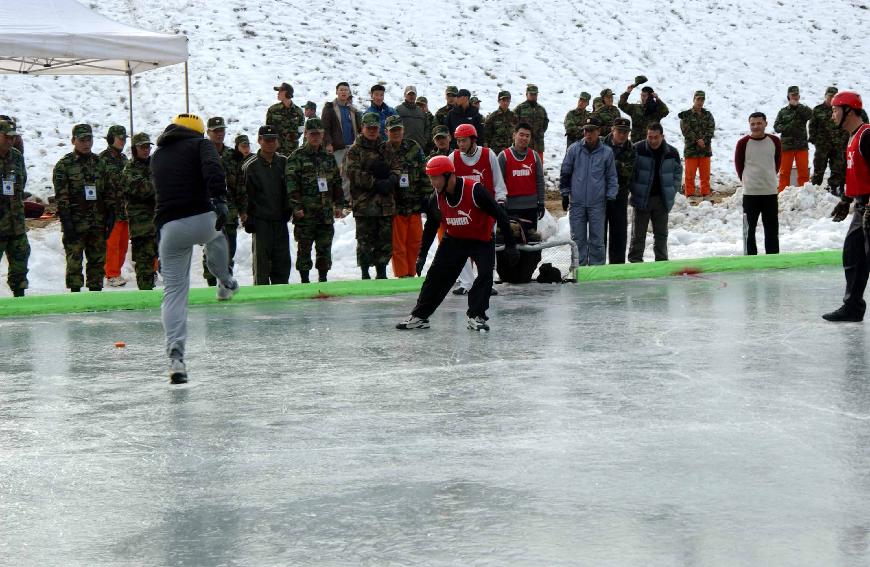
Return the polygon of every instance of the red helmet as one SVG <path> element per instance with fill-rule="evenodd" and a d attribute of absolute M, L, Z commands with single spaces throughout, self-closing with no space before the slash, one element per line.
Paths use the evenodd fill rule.
<path fill-rule="evenodd" d="M 845 106 L 850 107 L 856 110 L 861 110 L 863 107 L 861 96 L 856 91 L 839 91 L 832 99 L 832 106 Z"/>
<path fill-rule="evenodd" d="M 469 124 L 460 124 L 456 129 L 454 133 L 454 138 L 477 138 L 477 133 L 476 129 L 473 125 Z"/>
<path fill-rule="evenodd" d="M 426 174 L 430 176 L 435 176 L 450 173 L 454 173 L 455 169 L 452 161 L 446 156 L 438 155 L 433 157 L 427 162 L 426 169 Z"/>

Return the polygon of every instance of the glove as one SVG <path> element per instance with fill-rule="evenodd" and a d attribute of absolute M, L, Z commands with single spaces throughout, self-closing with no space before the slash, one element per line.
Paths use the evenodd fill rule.
<path fill-rule="evenodd" d="M 227 205 L 224 201 L 214 200 L 213 204 L 217 218 L 215 224 L 215 230 L 220 231 L 222 230 L 226 223 L 229 212 Z"/>
<path fill-rule="evenodd" d="M 515 267 L 519 263 L 520 257 L 519 251 L 517 248 L 516 244 L 505 247 L 505 252 L 507 256 L 509 267 Z"/>
<path fill-rule="evenodd" d="M 866 206 L 862 218 L 862 224 L 865 231 L 870 231 L 870 206 Z"/>
<path fill-rule="evenodd" d="M 423 269 L 425 265 L 426 258 L 422 257 L 418 257 L 415 267 L 417 276 L 421 276 L 422 275 Z"/>
<path fill-rule="evenodd" d="M 62 243 L 66 245 L 72 244 L 78 241 L 78 236 L 73 223 L 72 219 L 65 215 L 61 216 L 62 236 Z"/>
<path fill-rule="evenodd" d="M 562 205 L 563 211 L 568 211 L 569 206 L 570 202 L 569 197 L 568 195 L 564 195 L 563 197 L 562 195 Z"/>
<path fill-rule="evenodd" d="M 544 203 L 538 203 L 537 208 L 537 216 L 538 220 L 540 220 L 544 217 L 546 209 Z"/>
<path fill-rule="evenodd" d="M 841 222 L 848 216 L 850 208 L 851 203 L 846 201 L 841 200 L 834 208 L 831 214 L 832 220 L 835 222 Z"/>
<path fill-rule="evenodd" d="M 104 226 L 105 232 L 105 239 L 108 240 L 113 230 L 116 220 L 116 216 L 114 211 L 111 210 L 106 213 Z"/>
<path fill-rule="evenodd" d="M 245 232 L 249 234 L 254 234 L 256 231 L 256 225 L 253 217 L 249 215 L 243 224 Z"/>
<path fill-rule="evenodd" d="M 393 187 L 392 181 L 389 177 L 384 179 L 377 179 L 374 183 L 373 187 L 373 191 L 377 194 L 385 195 L 389 195 Z"/>
<path fill-rule="evenodd" d="M 370 166 L 369 170 L 374 178 L 379 180 L 384 179 L 388 179 L 391 174 L 389 166 L 385 161 L 380 159 L 374 161 Z"/>

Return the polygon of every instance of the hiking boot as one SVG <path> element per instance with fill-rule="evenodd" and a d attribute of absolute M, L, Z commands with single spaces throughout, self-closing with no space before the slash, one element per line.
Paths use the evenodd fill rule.
<path fill-rule="evenodd" d="M 430 328 L 429 320 L 416 317 L 417 316 L 410 315 L 408 318 L 401 322 L 396 325 L 396 328 L 402 330 L 426 329 Z"/>
<path fill-rule="evenodd" d="M 125 286 L 127 282 L 124 278 L 120 276 L 112 277 L 107 279 L 107 283 L 109 287 L 121 287 Z"/>
<path fill-rule="evenodd" d="M 365 266 L 361 267 L 361 279 L 364 280 L 370 280 L 371 278 L 370 274 L 369 273 L 369 268 L 368 266 Z"/>
<path fill-rule="evenodd" d="M 17 289 L 13 290 L 13 297 L 24 297 L 25 293 L 25 289 Z"/>
<path fill-rule="evenodd" d="M 239 285 L 235 279 L 231 279 L 229 283 L 225 286 L 222 281 L 219 283 L 216 295 L 217 301 L 227 301 L 231 299 L 239 289 Z"/>
<path fill-rule="evenodd" d="M 468 290 L 461 286 L 459 286 L 452 290 L 453 295 L 466 295 L 468 294 Z"/>
<path fill-rule="evenodd" d="M 180 358 L 173 358 L 170 360 L 169 373 L 170 384 L 183 384 L 188 382 L 186 367 L 182 359 Z"/>
<path fill-rule="evenodd" d="M 303 283 L 310 283 L 309 276 L 309 271 L 305 270 L 307 271 L 301 271 L 299 272 L 300 276 L 300 282 Z"/>
<path fill-rule="evenodd" d="M 321 282 L 326 282 L 327 278 L 328 270 L 318 270 L 318 281 Z"/>
<path fill-rule="evenodd" d="M 485 332 L 488 332 L 490 329 L 485 319 L 480 316 L 472 318 L 470 317 L 468 318 L 467 327 L 470 330 Z"/>
<path fill-rule="evenodd" d="M 388 279 L 387 276 L 386 272 L 387 266 L 385 265 L 377 265 L 376 268 L 376 279 L 382 280 L 384 279 Z"/>
<path fill-rule="evenodd" d="M 831 322 L 861 322 L 863 319 L 863 315 L 858 315 L 851 312 L 844 305 L 832 312 L 822 315 L 822 318 Z"/>

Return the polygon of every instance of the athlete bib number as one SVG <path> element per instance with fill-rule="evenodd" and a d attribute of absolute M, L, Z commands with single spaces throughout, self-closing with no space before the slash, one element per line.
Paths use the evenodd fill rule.
<path fill-rule="evenodd" d="M 2 184 L 2 194 L 5 196 L 14 196 L 14 180 L 10 179 L 3 179 Z"/>
<path fill-rule="evenodd" d="M 406 172 L 400 176 L 399 185 L 402 188 L 407 188 L 410 186 L 409 181 L 409 176 Z"/>
<path fill-rule="evenodd" d="M 318 190 L 320 193 L 324 193 L 328 191 L 328 183 L 326 178 L 322 177 L 317 177 Z"/>
<path fill-rule="evenodd" d="M 84 188 L 84 192 L 86 201 L 97 201 L 97 191 L 95 186 L 91 185 L 86 185 Z"/>

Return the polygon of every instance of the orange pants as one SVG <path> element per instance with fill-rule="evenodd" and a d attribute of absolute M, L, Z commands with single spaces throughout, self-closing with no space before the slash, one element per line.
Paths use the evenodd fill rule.
<path fill-rule="evenodd" d="M 129 242 L 129 225 L 128 221 L 116 221 L 114 227 L 106 244 L 106 251 L 105 274 L 107 278 L 117 277 L 121 275 L 121 269 L 123 265 L 127 254 Z"/>
<path fill-rule="evenodd" d="M 398 277 L 416 276 L 416 261 L 421 247 L 423 227 L 420 213 L 408 215 L 394 215 L 392 226 L 392 242 L 393 246 L 392 261 L 394 276 Z"/>
<path fill-rule="evenodd" d="M 798 175 L 797 186 L 801 187 L 810 180 L 808 157 L 808 150 L 803 150 L 783 150 L 779 174 L 779 181 L 778 192 L 783 191 L 790 183 L 791 172 L 793 163 L 796 164 Z"/>
<path fill-rule="evenodd" d="M 685 157 L 685 196 L 694 196 L 695 192 L 695 181 L 696 173 L 700 172 L 700 186 L 701 196 L 705 196 L 709 195 L 711 191 L 710 178 L 710 169 L 711 157 Z"/>

